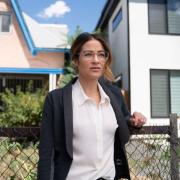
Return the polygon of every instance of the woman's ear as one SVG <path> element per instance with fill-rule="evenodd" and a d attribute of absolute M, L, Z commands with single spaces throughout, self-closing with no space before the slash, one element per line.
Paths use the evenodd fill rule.
<path fill-rule="evenodd" d="M 77 60 L 73 60 L 72 64 L 73 62 L 73 65 L 74 69 L 76 73 L 78 73 L 78 69 L 79 61 L 76 59 Z"/>
<path fill-rule="evenodd" d="M 73 60 L 73 65 L 76 67 L 78 67 L 79 62 L 78 59 L 74 59 L 76 60 Z"/>

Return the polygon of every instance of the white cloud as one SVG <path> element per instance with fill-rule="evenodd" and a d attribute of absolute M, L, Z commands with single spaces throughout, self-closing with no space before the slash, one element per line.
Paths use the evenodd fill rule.
<path fill-rule="evenodd" d="M 39 17 L 44 18 L 50 18 L 57 17 L 55 18 L 62 17 L 66 14 L 66 13 L 71 11 L 70 7 L 66 5 L 67 4 L 63 1 L 59 1 L 61 0 L 57 1 L 53 4 L 51 4 L 41 12 L 38 15 Z"/>

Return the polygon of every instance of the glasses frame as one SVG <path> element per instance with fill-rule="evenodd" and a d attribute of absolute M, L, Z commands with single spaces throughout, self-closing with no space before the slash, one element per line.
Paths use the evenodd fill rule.
<path fill-rule="evenodd" d="M 109 58 L 109 52 L 108 51 L 102 51 L 104 50 L 96 52 L 89 50 L 84 50 L 86 51 L 81 51 L 78 55 L 78 56 L 82 56 L 84 60 L 85 58 L 87 61 L 91 61 L 95 58 L 95 54 L 96 56 L 99 61 L 103 61 L 106 62 Z M 98 55 L 98 53 L 102 53 L 103 52 L 105 53 L 105 59 L 101 59 Z M 90 53 L 94 56 L 88 58 L 88 57 L 85 56 L 85 53 Z"/>

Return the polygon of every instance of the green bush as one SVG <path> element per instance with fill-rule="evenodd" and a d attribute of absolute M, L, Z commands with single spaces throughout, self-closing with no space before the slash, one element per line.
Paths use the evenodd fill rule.
<path fill-rule="evenodd" d="M 11 90 L 7 89 L 6 89 L 4 93 L 1 93 L 1 98 L 2 104 L 3 102 L 2 109 L 0 115 L 0 126 L 6 127 L 19 126 L 38 126 L 40 125 L 40 121 L 42 117 L 42 109 L 46 93 L 45 90 L 38 90 L 34 93 L 30 92 L 32 91 L 22 92 L 18 87 L 15 95 Z"/>

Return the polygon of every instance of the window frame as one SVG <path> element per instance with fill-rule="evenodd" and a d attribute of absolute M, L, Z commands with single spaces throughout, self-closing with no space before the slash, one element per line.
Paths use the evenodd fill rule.
<path fill-rule="evenodd" d="M 166 71 L 168 74 L 168 91 L 169 99 L 168 97 L 169 109 L 168 110 L 170 115 L 171 111 L 171 103 L 170 98 L 171 100 L 170 95 L 170 74 L 169 70 L 163 69 L 150 69 L 150 100 L 151 114 L 151 118 L 157 118 L 161 119 L 165 118 L 169 118 L 171 116 L 153 116 L 152 108 L 153 110 L 152 104 L 153 106 L 152 100 L 153 96 L 152 98 L 152 71 Z"/>
<path fill-rule="evenodd" d="M 116 13 L 115 17 L 113 18 L 113 20 L 112 20 L 112 31 L 114 32 L 117 28 L 119 24 L 122 22 L 123 19 L 123 10 L 122 10 L 122 7 L 121 6 L 117 13 Z M 118 18 L 120 16 L 120 19 L 117 21 Z M 115 24 L 115 22 L 117 23 Z M 120 15 L 121 15 L 121 16 Z M 117 21 L 117 22 L 116 21 Z"/>
<path fill-rule="evenodd" d="M 168 4 L 167 0 L 164 1 L 166 1 L 165 5 L 165 9 L 166 13 L 165 11 L 166 16 L 165 19 L 166 25 L 165 29 L 166 33 L 152 32 L 150 30 L 150 25 L 151 27 L 150 22 L 150 1 L 152 0 L 147 0 L 147 3 L 148 7 L 147 5 L 148 15 L 148 33 L 154 35 L 152 34 L 157 35 L 168 35 L 179 36 L 180 35 L 180 31 L 179 33 L 170 33 L 169 30 L 168 26 L 169 28 L 168 15 Z"/>
<path fill-rule="evenodd" d="M 10 31 L 0 31 L 0 33 L 7 34 L 11 32 L 12 18 L 12 12 L 10 11 L 0 11 L 0 15 L 8 15 L 10 17 L 9 30 Z"/>
<path fill-rule="evenodd" d="M 169 110 L 169 115 L 172 113 L 172 105 L 171 100 L 172 102 L 171 95 L 171 82 L 170 77 L 171 79 L 171 73 L 176 71 L 180 72 L 180 70 L 176 69 L 171 70 L 167 69 L 150 69 L 150 109 L 151 107 L 150 112 L 152 120 L 153 119 L 157 119 L 157 118 L 161 119 L 165 118 L 169 118 L 170 116 L 153 116 L 152 109 L 153 109 L 152 106 L 153 105 L 152 100 L 152 72 L 155 71 L 166 71 L 168 75 L 168 98 L 169 108 L 168 112 Z"/>

